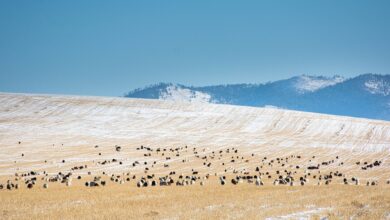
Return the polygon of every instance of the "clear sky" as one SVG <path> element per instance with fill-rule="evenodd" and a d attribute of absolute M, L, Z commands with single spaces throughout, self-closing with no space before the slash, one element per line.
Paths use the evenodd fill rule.
<path fill-rule="evenodd" d="M 171 82 L 189 85 L 205 85 L 248 82 L 258 83 L 291 77 L 299 74 L 355 76 L 364 73 L 390 74 L 390 1 L 364 0 L 320 0 L 218 1 L 207 0 L 181 1 L 140 1 L 79 1 L 0 0 L 0 92 L 22 92 L 119 96 L 132 89 L 159 82 Z"/>

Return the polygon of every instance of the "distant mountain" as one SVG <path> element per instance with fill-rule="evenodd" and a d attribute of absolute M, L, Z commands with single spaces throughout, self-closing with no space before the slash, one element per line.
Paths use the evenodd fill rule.
<path fill-rule="evenodd" d="M 243 84 L 223 85 L 196 87 L 170 83 L 161 83 L 143 88 L 134 90 L 125 95 L 125 97 L 169 100 L 189 102 L 206 102 L 249 106 L 266 107 L 271 107 L 303 111 L 358 117 L 387 120 L 390 120 L 390 75 L 364 74 L 362 75 L 348 79 L 338 76 L 329 77 L 302 75 L 283 80 L 261 84 Z"/>

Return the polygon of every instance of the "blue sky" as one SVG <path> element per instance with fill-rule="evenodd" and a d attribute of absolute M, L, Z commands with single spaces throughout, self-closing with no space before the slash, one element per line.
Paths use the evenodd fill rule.
<path fill-rule="evenodd" d="M 390 74 L 390 1 L 328 0 L 320 1 L 315 0 L 225 1 L 77 1 L 8 1 L 0 0 L 0 92 L 21 92 L 119 96 L 132 89 L 159 82 L 173 82 L 191 85 L 205 85 L 235 83 L 258 83 L 291 77 L 299 74 L 355 76 L 364 73 Z"/>

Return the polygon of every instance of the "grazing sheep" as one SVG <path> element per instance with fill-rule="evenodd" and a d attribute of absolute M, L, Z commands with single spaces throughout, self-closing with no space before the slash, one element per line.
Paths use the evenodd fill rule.
<path fill-rule="evenodd" d="M 177 180 L 176 182 L 176 186 L 183 186 L 184 185 L 184 181 L 181 181 Z"/>
<path fill-rule="evenodd" d="M 221 185 L 225 185 L 225 181 L 224 177 L 220 177 L 220 181 Z"/>
<path fill-rule="evenodd" d="M 310 166 L 306 169 L 310 170 L 319 169 L 319 165 L 320 167 L 319 163 L 317 166 Z"/>
<path fill-rule="evenodd" d="M 97 182 L 91 181 L 89 184 L 90 187 L 96 187 L 100 185 L 97 183 Z"/>
<path fill-rule="evenodd" d="M 257 185 L 255 186 L 262 186 L 263 184 L 263 183 L 260 178 L 256 178 L 255 184 Z"/>
<path fill-rule="evenodd" d="M 28 183 L 27 186 L 28 189 L 32 189 L 34 184 L 32 183 Z"/>
<path fill-rule="evenodd" d="M 359 181 L 356 177 L 352 177 L 351 179 L 353 183 L 354 181 L 355 185 L 359 185 Z"/>
<path fill-rule="evenodd" d="M 44 189 L 47 189 L 48 188 L 48 184 L 46 183 L 44 183 L 43 186 Z"/>
<path fill-rule="evenodd" d="M 142 178 L 141 180 L 137 182 L 137 187 L 142 187 L 144 185 L 144 181 Z"/>
<path fill-rule="evenodd" d="M 378 182 L 374 180 L 370 181 L 368 181 L 366 182 L 366 186 L 373 186 L 378 185 Z"/>

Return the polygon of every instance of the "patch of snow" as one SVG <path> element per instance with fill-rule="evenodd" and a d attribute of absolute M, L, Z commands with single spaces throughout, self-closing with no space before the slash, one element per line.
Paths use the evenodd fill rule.
<path fill-rule="evenodd" d="M 161 92 L 160 95 L 159 99 L 164 100 L 176 101 L 183 102 L 205 103 L 206 103 L 210 102 L 211 98 L 209 94 L 197 91 L 194 91 L 186 88 L 182 88 L 178 86 L 174 85 L 173 85 L 166 87 L 166 91 Z"/>
<path fill-rule="evenodd" d="M 269 105 L 265 105 L 264 108 L 277 109 L 283 109 L 277 106 Z"/>
<path fill-rule="evenodd" d="M 346 79 L 340 76 L 335 76 L 330 78 L 324 77 L 316 77 L 304 75 L 302 75 L 295 84 L 295 88 L 297 89 L 299 93 L 313 92 L 323 88 L 337 84 L 342 82 Z"/>
<path fill-rule="evenodd" d="M 210 205 L 205 207 L 206 210 L 213 211 L 222 207 L 222 205 Z"/>
<path fill-rule="evenodd" d="M 312 215 L 321 213 L 325 211 L 332 210 L 329 208 L 315 208 L 317 209 L 313 209 L 305 211 L 293 213 L 287 215 L 274 217 L 266 218 L 267 220 L 286 219 L 296 219 L 303 220 L 310 219 Z"/>
<path fill-rule="evenodd" d="M 385 219 L 390 219 L 390 211 L 389 211 L 385 213 Z"/>
<path fill-rule="evenodd" d="M 365 85 L 365 89 L 372 94 L 377 94 L 385 96 L 388 96 L 390 93 L 390 83 L 386 81 L 382 80 L 369 80 L 363 85 Z"/>

